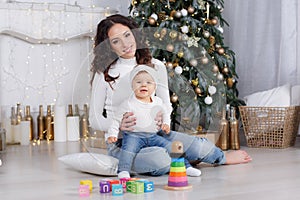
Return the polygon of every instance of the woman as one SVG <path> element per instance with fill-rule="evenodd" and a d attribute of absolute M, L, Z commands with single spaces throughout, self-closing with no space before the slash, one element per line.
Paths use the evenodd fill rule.
<path fill-rule="evenodd" d="M 130 91 L 129 72 L 138 64 L 156 64 L 158 72 L 158 85 L 156 95 L 161 98 L 166 105 L 169 113 L 173 110 L 169 98 L 168 80 L 166 68 L 162 62 L 156 59 L 152 58 L 150 51 L 145 44 L 136 24 L 134 20 L 118 14 L 110 16 L 103 20 L 98 25 L 95 40 L 94 54 L 95 56 L 91 70 L 93 74 L 91 81 L 92 86 L 92 90 L 90 106 L 90 124 L 93 129 L 107 131 L 111 123 L 113 115 L 113 110 L 125 99 L 129 97 Z M 185 150 L 187 160 L 195 160 L 215 164 L 230 164 L 245 163 L 251 161 L 251 157 L 244 151 L 240 150 L 231 152 L 225 155 L 223 151 L 205 138 L 200 138 L 177 132 L 171 131 L 169 135 L 164 137 L 171 141 L 178 140 L 182 142 Z M 140 151 L 135 158 L 132 170 L 138 173 L 149 173 L 152 175 L 161 175 L 169 172 L 170 158 L 166 151 L 159 147 L 149 147 Z M 132 127 L 135 123 L 134 113 L 129 113 L 124 114 L 120 129 L 124 131 L 132 131 Z M 108 143 L 108 154 L 116 158 L 120 155 L 120 141 L 116 141 L 115 145 Z M 160 119 L 156 123 L 160 125 Z"/>

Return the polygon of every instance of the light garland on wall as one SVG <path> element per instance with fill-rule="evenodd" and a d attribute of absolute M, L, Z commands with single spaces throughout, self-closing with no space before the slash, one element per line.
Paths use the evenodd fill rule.
<path fill-rule="evenodd" d="M 70 66 L 66 60 L 70 51 L 70 46 L 78 45 L 80 47 L 73 50 L 76 59 L 81 59 L 79 68 L 89 66 L 95 28 L 101 16 L 104 17 L 117 11 L 107 8 L 101 8 L 93 6 L 86 8 L 65 4 L 37 3 L 25 3 L 16 2 L 12 3 L 7 3 L 7 10 L 1 3 L 0 14 L 1 18 L 7 19 L 8 24 L 0 28 L 0 35 L 7 36 L 8 46 L 9 50 L 6 54 L 8 59 L 8 65 L 0 66 L 2 72 L 1 79 L 2 90 L 6 90 L 6 93 L 11 93 L 18 94 L 18 98 L 14 101 L 25 102 L 32 102 L 31 99 L 36 96 L 42 99 L 38 104 L 55 104 L 61 96 L 63 87 L 67 84 L 64 80 L 72 75 L 71 71 L 77 66 Z M 17 19 L 31 22 L 29 29 Z M 38 78 L 35 68 L 38 68 L 41 73 Z M 72 22 L 74 24 L 73 29 L 69 29 Z M 20 68 L 25 68 L 23 73 L 20 73 Z M 31 20 L 22 19 L 25 16 Z M 22 54 L 18 51 L 22 47 Z M 51 93 L 51 99 L 49 99 L 49 93 Z M 33 79 L 39 80 L 34 83 Z M 43 27 L 40 20 L 43 20 Z M 88 80 L 91 75 L 88 73 Z M 86 100 L 90 97 L 86 95 Z M 34 55 L 38 52 L 39 56 Z M 16 102 L 10 102 L 12 105 Z M 42 19 L 38 18 L 42 15 Z M 11 82 L 15 83 L 12 86 Z M 35 94 L 29 94 L 35 92 Z"/>

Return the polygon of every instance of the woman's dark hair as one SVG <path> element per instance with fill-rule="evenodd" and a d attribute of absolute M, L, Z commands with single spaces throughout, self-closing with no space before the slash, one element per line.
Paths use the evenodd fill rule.
<path fill-rule="evenodd" d="M 120 76 L 115 77 L 111 77 L 108 72 L 111 67 L 118 59 L 118 55 L 112 51 L 108 37 L 108 33 L 111 27 L 116 24 L 121 24 L 128 27 L 132 32 L 134 36 L 137 45 L 137 49 L 135 54 L 136 58 L 137 64 L 147 64 L 151 63 L 152 56 L 148 46 L 146 46 L 145 40 L 142 35 L 138 30 L 139 26 L 132 18 L 123 16 L 118 14 L 114 14 L 104 19 L 98 24 L 97 28 L 97 32 L 95 37 L 94 48 L 94 58 L 92 64 L 91 70 L 92 74 L 91 83 L 92 84 L 94 77 L 96 73 L 104 73 L 105 81 L 112 82 Z"/>

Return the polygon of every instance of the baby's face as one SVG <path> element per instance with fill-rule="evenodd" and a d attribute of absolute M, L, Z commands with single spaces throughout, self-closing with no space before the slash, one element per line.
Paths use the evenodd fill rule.
<path fill-rule="evenodd" d="M 140 100 L 150 101 L 151 100 L 150 96 L 154 93 L 156 85 L 151 75 L 150 76 L 147 72 L 141 71 L 143 72 L 139 72 L 133 79 L 132 82 L 132 86 L 136 97 Z"/>

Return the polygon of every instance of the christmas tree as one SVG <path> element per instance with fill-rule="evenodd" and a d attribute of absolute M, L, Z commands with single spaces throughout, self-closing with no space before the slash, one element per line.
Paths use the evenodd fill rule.
<path fill-rule="evenodd" d="M 180 129 L 193 133 L 201 131 L 203 129 L 215 129 L 216 122 L 220 119 L 221 113 L 226 104 L 236 107 L 245 104 L 242 100 L 238 98 L 237 82 L 238 76 L 235 69 L 235 56 L 234 52 L 224 45 L 223 27 L 228 24 L 222 17 L 222 13 L 224 6 L 223 0 L 133 0 L 130 9 L 130 17 L 133 17 L 148 37 L 147 41 L 154 57 L 164 62 L 167 68 L 169 75 L 169 83 L 171 100 L 174 109 L 172 115 L 172 129 Z"/>

